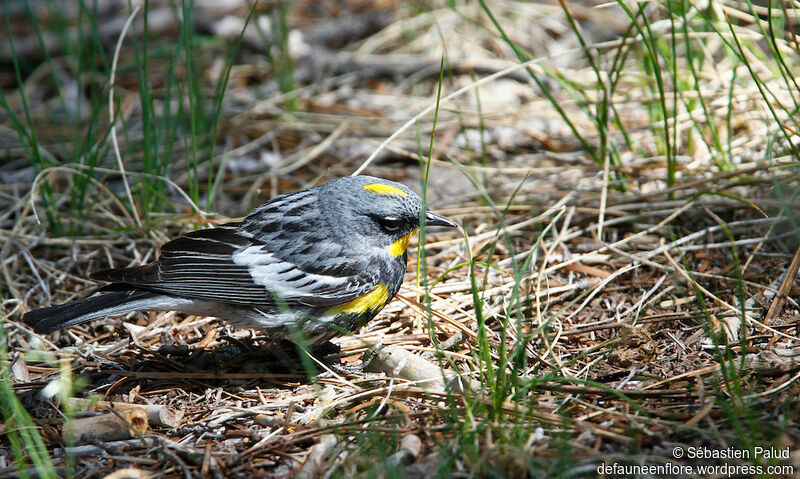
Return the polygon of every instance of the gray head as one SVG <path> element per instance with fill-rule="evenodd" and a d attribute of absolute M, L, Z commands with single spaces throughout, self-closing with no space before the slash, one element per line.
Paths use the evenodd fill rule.
<path fill-rule="evenodd" d="M 345 236 L 359 236 L 361 241 L 374 246 L 390 248 L 400 241 L 394 248 L 398 256 L 404 252 L 410 235 L 419 228 L 422 205 L 420 197 L 405 185 L 380 178 L 368 176 L 343 177 L 319 187 L 320 198 L 323 202 L 320 206 L 326 217 L 332 220 L 331 228 L 334 233 Z M 454 227 L 458 225 L 449 220 L 426 210 L 425 215 L 427 226 L 443 226 Z"/>

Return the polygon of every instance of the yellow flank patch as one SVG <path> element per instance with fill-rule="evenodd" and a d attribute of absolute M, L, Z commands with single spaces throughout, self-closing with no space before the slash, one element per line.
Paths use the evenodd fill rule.
<path fill-rule="evenodd" d="M 388 253 L 394 256 L 399 256 L 403 254 L 406 250 L 408 246 L 410 238 L 418 231 L 415 229 L 407 234 L 401 237 L 391 244 L 387 249 Z"/>
<path fill-rule="evenodd" d="M 387 285 L 381 283 L 365 294 L 357 298 L 340 305 L 330 308 L 326 313 L 333 314 L 340 314 L 344 313 L 355 314 L 360 314 L 368 312 L 376 312 L 383 308 L 389 299 L 389 293 Z"/>
<path fill-rule="evenodd" d="M 368 184 L 363 187 L 366 190 L 374 192 L 380 194 L 391 194 L 403 196 L 407 196 L 407 193 L 401 189 L 390 185 L 379 183 L 374 183 L 372 184 Z"/>

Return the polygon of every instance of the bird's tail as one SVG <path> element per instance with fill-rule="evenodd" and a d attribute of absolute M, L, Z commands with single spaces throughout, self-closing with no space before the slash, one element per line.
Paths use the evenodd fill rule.
<path fill-rule="evenodd" d="M 150 309 L 155 299 L 163 295 L 143 290 L 130 289 L 121 291 L 114 291 L 60 305 L 33 310 L 26 313 L 23 317 L 23 321 L 32 326 L 36 333 L 46 334 L 61 329 L 69 327 L 102 317 L 126 314 L 130 312 Z"/>

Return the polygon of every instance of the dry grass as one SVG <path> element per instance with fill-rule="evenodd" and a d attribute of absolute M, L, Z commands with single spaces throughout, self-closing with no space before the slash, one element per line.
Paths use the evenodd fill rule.
<path fill-rule="evenodd" d="M 348 4 L 356 18 L 342 24 L 367 25 L 356 39 L 327 32 L 355 32 L 328 19 L 342 14 L 309 4 L 295 5 L 288 18 L 314 49 L 295 51 L 297 91 L 281 94 L 257 36 L 245 35 L 223 102 L 213 170 L 204 162 L 187 174 L 191 156 L 185 143 L 158 150 L 173 157 L 164 173 L 176 183 L 163 191 L 173 210 L 139 212 L 143 228 L 125 208 L 127 199 L 108 139 L 93 138 L 103 151 L 79 215 L 69 203 L 82 167 L 68 163 L 71 140 L 82 135 L 81 122 L 65 123 L 57 114 L 51 77 L 32 68 L 24 84 L 40 148 L 59 166 L 37 173 L 6 117 L 1 117 L 0 224 L 3 305 L 13 386 L 37 423 L 60 473 L 72 466 L 76 477 L 100 477 L 119 468 L 135 468 L 162 477 L 238 477 L 295 474 L 305 477 L 399 475 L 430 477 L 438 471 L 477 476 L 595 475 L 598 463 L 695 464 L 672 456 L 673 447 L 790 447 L 789 461 L 747 460 L 741 463 L 793 465 L 798 471 L 796 324 L 799 315 L 796 159 L 749 72 L 761 74 L 780 123 L 791 131 L 794 86 L 768 76 L 773 65 L 753 55 L 750 69 L 733 59 L 720 39 L 705 41 L 700 87 L 665 96 L 673 115 L 656 120 L 657 93 L 636 57 L 637 37 L 623 67 L 603 75 L 618 78 L 611 99 L 620 122 L 602 133 L 591 116 L 602 106 L 604 91 L 560 5 L 491 4 L 508 37 L 537 60 L 529 65 L 550 90 L 563 117 L 521 67 L 479 84 L 478 80 L 519 63 L 479 5 L 419 10 L 389 3 L 379 11 Z M 92 270 L 149 262 L 167 238 L 224 218 L 193 210 L 176 188 L 206 187 L 224 163 L 213 206 L 198 196 L 199 206 L 237 216 L 270 197 L 352 173 L 365 165 L 363 172 L 419 186 L 429 160 L 428 205 L 465 226 L 463 232 L 427 232 L 424 269 L 418 267 L 413 243 L 408 275 L 398 298 L 360 332 L 333 341 L 341 350 L 317 352 L 316 372 L 306 373 L 293 347 L 275 348 L 258 332 L 233 329 L 211 319 L 170 313 L 106 319 L 44 337 L 35 335 L 18 319 L 25 310 L 84 297 L 95 285 L 86 279 Z M 61 433 L 64 405 L 40 394 L 48 383 L 73 380 L 72 394 L 136 404 L 159 404 L 184 413 L 180 425 L 155 428 L 143 438 L 65 446 Z M 357 369 L 368 346 L 397 345 L 444 368 L 465 373 L 463 385 L 430 389 L 420 378 Z M 144 140 L 132 45 L 123 43 L 116 88 L 124 122 L 117 121 L 129 178 L 135 178 L 144 159 L 135 152 Z M 567 5 L 604 69 L 609 68 L 630 22 L 618 8 Z M 440 104 L 433 154 L 426 153 L 435 118 L 428 110 L 366 164 L 364 158 L 436 99 L 440 56 L 447 58 L 442 97 L 466 88 Z M 244 20 L 246 7 L 224 12 L 198 5 L 195 21 L 214 38 L 236 38 L 240 30 L 222 31 L 220 18 Z M 725 2 L 717 7 L 737 19 L 737 35 L 755 45 L 764 40 L 745 9 Z M 197 55 L 202 84 L 215 85 L 224 68 L 218 47 Z M 54 236 L 42 220 L 46 210 L 74 221 L 76 236 Z M 23 109 L 15 78 L 4 74 L 0 80 L 11 110 Z M 152 61 L 149 81 L 157 97 L 165 91 L 165 63 Z M 654 29 L 668 32 L 667 13 L 654 4 L 647 10 Z M 53 57 L 63 81 L 82 94 L 69 63 Z M 15 473 L 9 445 L 0 441 L 0 473 Z M 594 160 L 575 137 L 576 129 L 592 152 L 607 152 Z M 796 43 L 778 39 L 785 53 L 797 54 Z M 79 460 L 65 464 L 64 450 Z"/>

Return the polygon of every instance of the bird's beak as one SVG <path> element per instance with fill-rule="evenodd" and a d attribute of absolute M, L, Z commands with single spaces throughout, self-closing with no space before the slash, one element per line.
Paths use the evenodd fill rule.
<path fill-rule="evenodd" d="M 457 227 L 458 225 L 454 222 L 448 219 L 428 211 L 426 215 L 426 226 L 436 226 Z"/>

